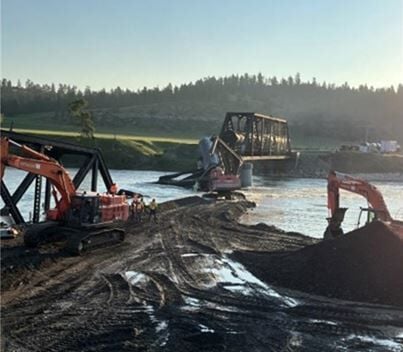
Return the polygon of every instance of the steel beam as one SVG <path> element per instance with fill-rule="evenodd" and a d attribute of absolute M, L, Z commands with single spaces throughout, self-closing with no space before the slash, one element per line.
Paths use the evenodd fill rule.
<path fill-rule="evenodd" d="M 37 174 L 35 181 L 34 201 L 33 212 L 33 220 L 32 218 L 33 223 L 35 223 L 39 222 L 41 213 L 41 204 L 42 184 L 42 176 L 38 175 Z"/>
<path fill-rule="evenodd" d="M 100 172 L 102 177 L 107 191 L 109 191 L 113 183 L 113 181 L 109 171 L 103 158 L 101 153 L 99 153 L 98 156 L 98 166 L 99 172 Z"/>
<path fill-rule="evenodd" d="M 46 178 L 45 191 L 44 209 L 44 210 L 46 213 L 48 209 L 49 211 L 50 206 L 51 190 L 51 184 L 49 180 L 47 179 Z"/>
<path fill-rule="evenodd" d="M 91 187 L 91 191 L 95 192 L 97 191 L 98 175 L 98 159 L 95 159 L 93 162 L 92 166 L 92 170 Z"/>
<path fill-rule="evenodd" d="M 37 176 L 31 173 L 28 173 L 21 182 L 20 184 L 14 192 L 12 196 L 12 199 L 15 204 L 17 204 L 28 189 Z"/>
<path fill-rule="evenodd" d="M 76 188 L 77 190 L 81 184 L 90 170 L 91 170 L 93 164 L 96 158 L 96 156 L 90 156 L 86 158 L 76 174 L 73 179 L 73 183 Z"/>
<path fill-rule="evenodd" d="M 16 204 L 13 200 L 11 195 L 2 179 L 1 182 L 1 196 L 4 202 L 6 207 L 8 207 L 9 211 L 13 218 L 16 224 L 22 224 L 26 223 Z"/>

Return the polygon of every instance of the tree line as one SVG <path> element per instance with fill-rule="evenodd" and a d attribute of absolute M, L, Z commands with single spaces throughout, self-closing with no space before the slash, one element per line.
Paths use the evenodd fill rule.
<path fill-rule="evenodd" d="M 76 86 L 63 84 L 37 84 L 28 79 L 23 85 L 20 81 L 14 82 L 4 78 L 1 84 L 2 113 L 6 116 L 46 112 L 53 112 L 56 118 L 68 114 L 70 103 L 79 99 L 84 99 L 92 110 L 104 110 L 104 117 L 108 111 L 119 113 L 120 109 L 132 109 L 134 117 L 144 118 L 148 117 L 211 120 L 222 120 L 224 111 L 254 111 L 284 117 L 307 134 L 324 135 L 331 133 L 341 136 L 347 132 L 353 138 L 368 128 L 381 138 L 396 138 L 402 141 L 403 129 L 403 86 L 383 88 L 375 88 L 364 85 L 352 88 L 348 83 L 337 85 L 324 82 L 320 83 L 315 79 L 303 81 L 298 73 L 287 78 L 265 77 L 260 73 L 256 75 L 233 75 L 225 77 L 209 77 L 185 84 L 174 86 L 170 84 L 164 87 L 145 88 L 137 90 L 123 89 L 119 87 L 108 90 L 93 90 L 89 87 L 79 90 Z M 127 119 L 131 114 L 126 114 Z"/>

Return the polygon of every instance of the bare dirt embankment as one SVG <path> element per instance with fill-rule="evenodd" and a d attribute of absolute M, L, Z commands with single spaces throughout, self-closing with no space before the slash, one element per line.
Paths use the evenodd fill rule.
<path fill-rule="evenodd" d="M 317 351 L 350 350 L 369 351 L 402 350 L 403 310 L 397 307 L 375 305 L 331 299 L 272 286 L 264 273 L 278 268 L 265 267 L 261 257 L 254 262 L 262 272 L 252 276 L 253 260 L 244 261 L 250 270 L 232 258 L 233 253 L 263 254 L 269 258 L 275 253 L 292 254 L 314 247 L 318 241 L 300 234 L 288 233 L 266 225 L 246 226 L 235 221 L 247 209 L 248 203 L 208 202 L 195 197 L 168 203 L 162 207 L 158 224 L 128 225 L 128 236 L 124 244 L 94 251 L 83 257 L 70 257 L 58 245 L 49 245 L 36 250 L 27 250 L 16 243 L 2 244 L 2 342 L 4 351 L 262 351 Z"/>

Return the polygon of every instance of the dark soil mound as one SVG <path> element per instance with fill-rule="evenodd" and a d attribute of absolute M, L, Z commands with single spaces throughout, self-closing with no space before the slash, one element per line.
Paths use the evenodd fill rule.
<path fill-rule="evenodd" d="M 337 298 L 403 306 L 403 239 L 387 225 L 381 222 L 374 222 L 367 226 L 349 233 L 342 237 L 335 240 L 325 241 L 319 243 L 294 252 L 278 253 L 238 252 L 233 255 L 257 276 L 268 282 L 298 290 Z"/>

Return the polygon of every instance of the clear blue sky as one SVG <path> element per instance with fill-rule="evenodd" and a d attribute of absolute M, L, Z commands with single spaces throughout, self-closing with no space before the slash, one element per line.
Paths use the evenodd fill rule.
<path fill-rule="evenodd" d="M 27 78 L 40 83 L 58 82 L 74 84 L 81 88 L 88 85 L 95 89 L 117 87 L 136 89 L 145 86 L 164 86 L 168 83 L 178 84 L 195 80 L 201 77 L 260 72 L 265 75 L 288 76 L 300 72 L 303 80 L 312 79 L 340 84 L 346 81 L 355 86 L 364 82 L 375 87 L 395 85 L 403 81 L 403 0 L 186 0 L 2 0 L 2 76 L 16 81 L 19 77 L 23 83 Z"/>

